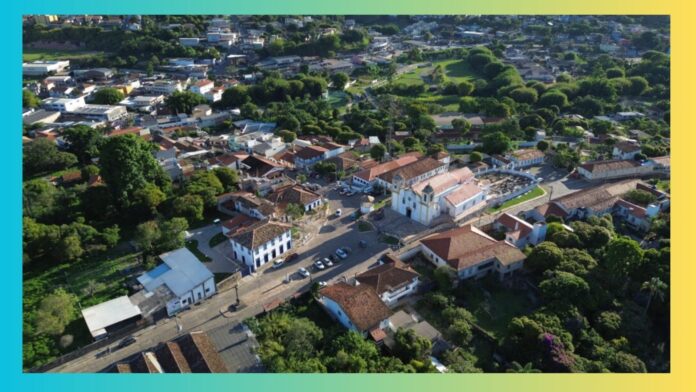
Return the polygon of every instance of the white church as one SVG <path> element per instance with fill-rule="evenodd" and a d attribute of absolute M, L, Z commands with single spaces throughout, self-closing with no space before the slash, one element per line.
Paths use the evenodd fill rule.
<path fill-rule="evenodd" d="M 481 208 L 485 208 L 486 192 L 476 183 L 474 174 L 467 168 L 462 168 L 453 171 L 440 174 L 409 186 L 395 179 L 395 186 L 396 190 L 392 192 L 392 209 L 397 212 L 425 225 L 429 225 L 442 214 L 449 214 L 453 220 L 458 220 Z"/>

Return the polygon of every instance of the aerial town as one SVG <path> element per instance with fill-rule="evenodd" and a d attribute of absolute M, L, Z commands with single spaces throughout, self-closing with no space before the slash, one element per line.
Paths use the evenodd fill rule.
<path fill-rule="evenodd" d="M 25 15 L 23 21 L 23 368 L 25 372 L 106 373 L 421 373 L 670 372 L 670 16 L 443 16 Z"/>

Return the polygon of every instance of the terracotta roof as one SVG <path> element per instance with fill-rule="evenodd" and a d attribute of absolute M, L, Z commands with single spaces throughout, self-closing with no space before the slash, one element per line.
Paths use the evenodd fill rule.
<path fill-rule="evenodd" d="M 450 193 L 445 196 L 445 200 L 454 206 L 461 204 L 482 192 L 482 190 L 477 184 L 471 183 L 466 183 L 461 185 L 457 189 Z"/>
<path fill-rule="evenodd" d="M 231 231 L 228 235 L 235 234 L 238 230 L 251 225 L 259 221 L 244 214 L 237 214 L 236 216 L 230 219 L 226 220 L 222 222 L 222 226 Z"/>
<path fill-rule="evenodd" d="M 535 209 L 538 213 L 545 217 L 552 215 L 559 216 L 557 217 L 565 218 L 569 213 L 566 211 L 555 202 L 551 202 L 537 207 Z"/>
<path fill-rule="evenodd" d="M 607 184 L 582 190 L 572 194 L 564 196 L 553 201 L 566 211 L 570 212 L 575 209 L 582 208 L 588 208 L 594 211 L 603 211 L 607 210 L 613 206 L 620 196 L 636 188 L 637 180 L 626 180 Z"/>
<path fill-rule="evenodd" d="M 278 161 L 284 161 L 289 163 L 294 164 L 295 158 L 295 153 L 287 150 L 284 151 L 279 153 L 274 156 L 273 158 Z"/>
<path fill-rule="evenodd" d="M 299 204 L 303 206 L 307 205 L 321 198 L 321 195 L 297 185 L 289 185 L 278 189 L 274 192 L 268 195 L 267 198 L 270 202 L 276 203 L 277 205 L 282 206 L 292 203 Z"/>
<path fill-rule="evenodd" d="M 638 205 L 629 202 L 623 199 L 618 199 L 615 205 L 619 206 L 625 210 L 630 214 L 636 217 L 641 219 L 646 217 L 647 213 L 646 209 Z"/>
<path fill-rule="evenodd" d="M 275 211 L 275 207 L 272 203 L 265 199 L 259 197 L 254 194 L 247 192 L 240 192 L 233 195 L 234 199 L 245 207 L 251 209 L 256 209 L 260 212 L 265 215 L 271 215 Z"/>
<path fill-rule="evenodd" d="M 393 257 L 389 256 L 382 259 L 386 262 L 379 266 L 370 269 L 356 276 L 356 280 L 362 284 L 370 286 L 378 295 L 395 290 L 411 283 L 419 274 L 403 263 Z"/>
<path fill-rule="evenodd" d="M 640 166 L 640 162 L 633 160 L 611 160 L 607 161 L 603 161 L 589 162 L 579 166 L 584 169 L 591 173 L 600 173 L 614 171 L 619 170 L 623 170 L 635 167 Z"/>
<path fill-rule="evenodd" d="M 272 222 L 267 219 L 265 219 L 236 232 L 235 234 L 229 237 L 232 240 L 249 249 L 255 249 L 290 230 L 291 226 L 277 222 Z"/>
<path fill-rule="evenodd" d="M 371 181 L 383 174 L 388 172 L 402 167 L 406 165 L 414 162 L 418 160 L 417 156 L 410 155 L 408 156 L 403 156 L 396 159 L 367 168 L 355 174 L 355 176 L 367 181 Z"/>
<path fill-rule="evenodd" d="M 385 331 L 379 328 L 375 328 L 369 331 L 370 336 L 375 342 L 379 342 L 383 340 L 387 337 L 387 335 Z"/>
<path fill-rule="evenodd" d="M 407 181 L 411 179 L 435 170 L 445 165 L 444 164 L 430 157 L 427 157 L 405 165 L 399 168 L 386 172 L 378 177 L 389 183 L 392 183 L 394 176 L 399 175 L 402 179 Z"/>
<path fill-rule="evenodd" d="M 260 177 L 265 175 L 270 171 L 276 168 L 282 168 L 282 166 L 272 161 L 256 155 L 252 155 L 241 161 L 244 165 L 248 166 L 247 172 L 257 177 Z"/>
<path fill-rule="evenodd" d="M 328 151 L 325 147 L 315 146 L 311 145 L 303 148 L 297 152 L 296 151 L 295 157 L 305 160 L 312 159 L 324 155 Z"/>
<path fill-rule="evenodd" d="M 82 175 L 80 171 L 78 170 L 76 171 L 71 171 L 66 173 L 61 176 L 62 182 L 67 183 L 69 183 L 79 181 L 82 179 Z"/>
<path fill-rule="evenodd" d="M 200 87 L 206 86 L 209 85 L 214 84 L 214 82 L 210 80 L 201 80 L 197 82 L 196 81 L 195 86 Z"/>
<path fill-rule="evenodd" d="M 462 270 L 481 263 L 495 259 L 504 265 L 508 265 L 523 260 L 526 256 L 513 245 L 505 241 L 497 241 L 471 225 L 467 225 L 462 227 L 429 236 L 422 240 L 421 243 L 440 257 L 456 270 Z"/>
<path fill-rule="evenodd" d="M 636 144 L 636 143 L 624 141 L 625 142 L 620 142 L 615 144 L 614 147 L 615 148 L 624 153 L 635 152 L 640 151 L 641 149 L 640 145 Z"/>
<path fill-rule="evenodd" d="M 320 294 L 328 298 L 337 303 L 346 314 L 353 324 L 361 331 L 365 331 L 377 326 L 384 320 L 390 316 L 391 312 L 370 286 L 366 285 L 351 286 L 344 282 L 340 282 L 324 288 L 320 290 Z"/>
<path fill-rule="evenodd" d="M 176 340 L 190 368 L 193 373 L 227 373 L 228 371 L 222 359 L 212 343 L 208 335 L 203 332 L 192 332 Z"/>
<path fill-rule="evenodd" d="M 228 166 L 238 161 L 242 161 L 248 157 L 247 153 L 243 155 L 228 153 L 230 154 L 226 154 L 214 157 L 208 159 L 208 163 L 211 165 L 217 165 Z"/>
<path fill-rule="evenodd" d="M 452 187 L 458 184 L 461 184 L 474 178 L 474 175 L 469 168 L 464 167 L 453 171 L 440 174 L 412 185 L 411 189 L 415 192 L 420 194 L 426 186 L 430 185 L 433 190 L 435 195 L 439 194 Z"/>
<path fill-rule="evenodd" d="M 183 354 L 179 345 L 174 342 L 166 342 L 155 350 L 155 353 L 162 368 L 166 373 L 191 373 L 191 369 Z"/>
<path fill-rule="evenodd" d="M 132 373 L 132 371 L 131 367 L 129 363 L 117 363 L 114 367 L 114 371 L 117 373 Z"/>
<path fill-rule="evenodd" d="M 500 224 L 506 228 L 506 232 L 516 238 L 522 238 L 527 236 L 533 229 L 532 225 L 516 216 L 512 215 L 508 213 L 504 213 L 496 219 L 496 223 Z"/>

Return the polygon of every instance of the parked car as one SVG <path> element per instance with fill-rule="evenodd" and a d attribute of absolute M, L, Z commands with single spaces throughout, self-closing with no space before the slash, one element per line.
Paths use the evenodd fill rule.
<path fill-rule="evenodd" d="M 334 263 L 338 262 L 341 259 L 336 258 L 336 256 L 332 254 L 331 254 L 327 256 L 329 257 L 328 258 Z"/>
<path fill-rule="evenodd" d="M 272 268 L 275 269 L 279 268 L 284 264 L 285 260 L 282 258 L 281 258 L 273 261 L 273 265 Z"/>
<path fill-rule="evenodd" d="M 319 287 L 322 288 L 327 286 L 328 284 L 327 282 L 323 281 L 319 281 L 318 284 Z"/>
<path fill-rule="evenodd" d="M 325 267 L 321 260 L 318 260 L 314 262 L 314 265 L 315 269 L 320 270 L 324 270 L 325 268 Z"/>
<path fill-rule="evenodd" d="M 336 253 L 337 256 L 342 259 L 346 259 L 348 256 L 348 255 L 342 248 L 338 248 L 335 253 Z"/>
<path fill-rule="evenodd" d="M 310 276 L 310 273 L 303 267 L 299 269 L 298 272 L 299 273 L 301 277 L 306 278 Z"/>
<path fill-rule="evenodd" d="M 121 348 L 129 346 L 135 343 L 136 343 L 137 339 L 133 336 L 129 336 L 125 338 L 119 343 L 118 348 Z"/>
<path fill-rule="evenodd" d="M 323 259 L 322 262 L 326 267 L 331 267 L 333 266 L 333 262 L 327 257 Z"/>
<path fill-rule="evenodd" d="M 291 262 L 297 259 L 300 256 L 296 253 L 293 253 L 285 257 L 285 262 Z"/>
<path fill-rule="evenodd" d="M 340 217 L 342 215 L 342 211 L 341 209 L 337 209 L 335 212 L 335 216 L 338 217 Z"/>

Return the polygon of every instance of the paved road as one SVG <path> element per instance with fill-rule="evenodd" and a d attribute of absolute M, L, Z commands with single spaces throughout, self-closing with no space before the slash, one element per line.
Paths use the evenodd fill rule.
<path fill-rule="evenodd" d="M 300 256 L 299 261 L 288 264 L 276 270 L 267 267 L 242 280 L 239 285 L 240 301 L 246 306 L 229 318 L 223 317 L 221 312 L 237 301 L 234 289 L 219 294 L 183 312 L 175 319 L 167 319 L 134 334 L 137 339 L 137 343 L 117 350 L 118 341 L 110 345 L 112 353 L 98 358 L 97 353 L 104 351 L 107 347 L 92 351 L 72 361 L 55 368 L 51 372 L 97 372 L 118 361 L 163 342 L 175 338 L 180 333 L 176 324 L 181 324 L 184 332 L 196 330 L 208 331 L 226 325 L 233 326 L 241 321 L 262 311 L 263 305 L 278 299 L 285 299 L 297 292 L 308 290 L 314 280 L 331 282 L 339 279 L 351 277 L 365 270 L 371 265 L 377 262 L 377 258 L 387 249 L 387 245 L 379 242 L 374 232 L 359 232 L 356 223 L 351 220 L 350 216 L 359 205 L 360 195 L 355 195 L 349 198 L 341 199 L 333 189 L 325 194 L 329 201 L 330 212 L 340 207 L 344 213 L 342 217 L 329 220 L 318 228 L 318 233 L 304 245 L 296 250 Z M 347 246 L 353 249 L 348 258 L 335 266 L 322 271 L 315 271 L 310 267 L 317 257 L 326 257 L 342 246 Z M 296 272 L 300 266 L 312 271 L 310 279 L 301 279 Z M 365 240 L 368 244 L 367 248 L 360 248 L 358 244 L 360 240 Z M 282 283 L 288 275 L 292 280 L 288 283 Z"/>

